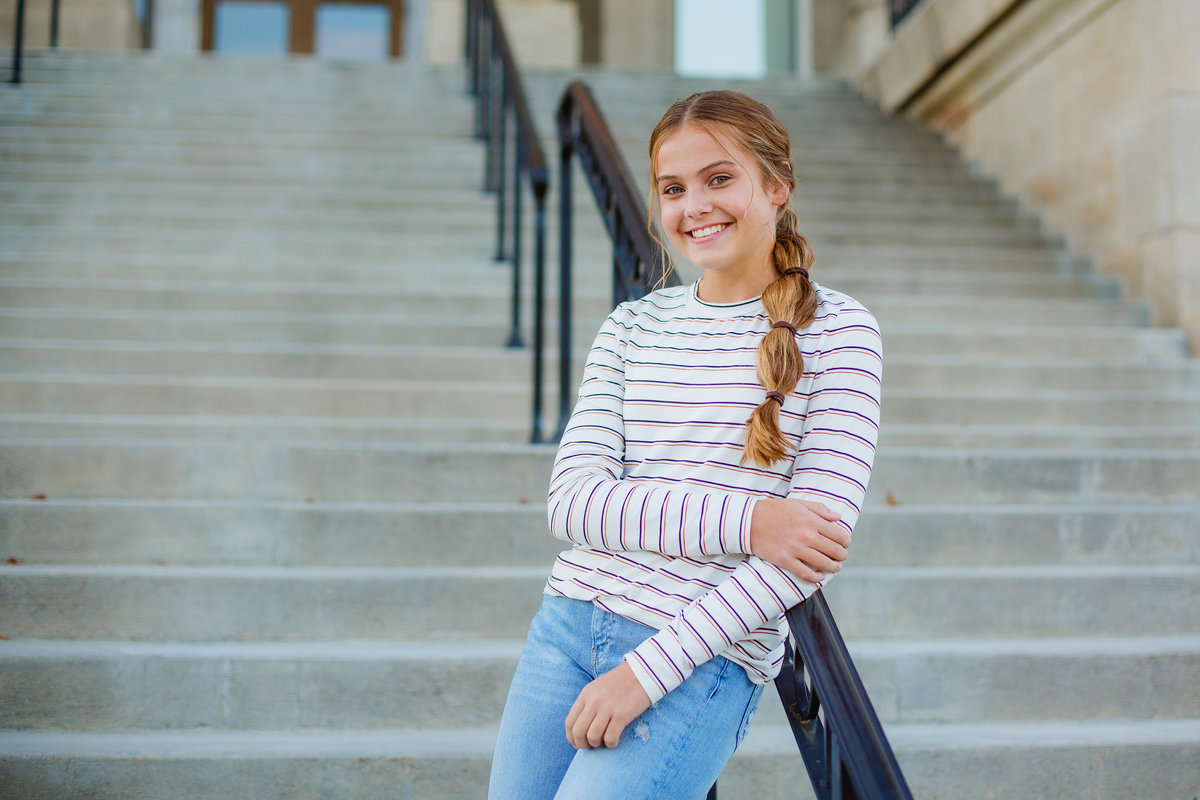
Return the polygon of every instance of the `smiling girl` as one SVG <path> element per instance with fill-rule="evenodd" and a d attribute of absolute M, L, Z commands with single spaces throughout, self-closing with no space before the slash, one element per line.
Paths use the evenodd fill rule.
<path fill-rule="evenodd" d="M 491 800 L 680 800 L 703 798 L 745 734 L 764 687 L 781 669 L 785 610 L 807 598 L 842 567 L 869 479 L 878 431 L 881 349 L 877 323 L 860 303 L 809 279 L 813 256 L 789 206 L 794 185 L 787 129 L 766 106 L 739 92 L 706 92 L 674 103 L 653 131 L 650 143 L 653 206 L 666 239 L 702 272 L 696 284 L 659 290 L 618 307 L 601 327 L 586 364 L 578 401 L 560 445 L 548 493 L 552 534 L 574 544 L 555 563 L 510 689 L 492 764 Z"/>

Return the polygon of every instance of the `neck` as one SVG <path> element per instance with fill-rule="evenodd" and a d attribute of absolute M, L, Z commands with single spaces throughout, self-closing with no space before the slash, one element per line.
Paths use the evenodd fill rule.
<path fill-rule="evenodd" d="M 701 301 L 718 304 L 736 303 L 761 296 L 766 287 L 778 277 L 773 266 L 768 266 L 764 271 L 757 271 L 753 274 L 723 275 L 717 271 L 707 272 L 703 275 L 697 288 L 697 295 Z"/>

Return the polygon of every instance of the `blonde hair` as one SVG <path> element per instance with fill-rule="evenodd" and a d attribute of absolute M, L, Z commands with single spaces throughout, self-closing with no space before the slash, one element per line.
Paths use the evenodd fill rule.
<path fill-rule="evenodd" d="M 790 159 L 790 138 L 786 127 L 766 105 L 738 91 L 710 91 L 692 95 L 671 105 L 651 133 L 649 148 L 651 168 L 651 213 L 653 217 L 658 154 L 664 140 L 688 123 L 726 135 L 731 143 L 754 158 L 765 186 L 785 185 L 788 189 L 788 200 L 777 210 L 775 243 L 770 257 L 778 276 L 763 290 L 762 302 L 772 326 L 759 344 L 757 352 L 757 376 L 768 396 L 749 416 L 742 462 L 768 466 L 789 457 L 788 442 L 778 425 L 783 399 L 793 391 L 803 374 L 803 358 L 794 332 L 808 327 L 814 320 L 817 304 L 816 292 L 807 274 L 816 259 L 806 239 L 798 233 L 798 218 L 790 206 L 795 180 Z"/>

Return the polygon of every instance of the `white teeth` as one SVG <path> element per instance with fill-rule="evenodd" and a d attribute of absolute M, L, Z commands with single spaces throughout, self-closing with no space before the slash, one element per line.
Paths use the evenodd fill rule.
<path fill-rule="evenodd" d="M 727 225 L 723 224 L 718 224 L 707 227 L 690 231 L 689 235 L 694 238 L 702 238 L 716 233 L 724 229 Z"/>

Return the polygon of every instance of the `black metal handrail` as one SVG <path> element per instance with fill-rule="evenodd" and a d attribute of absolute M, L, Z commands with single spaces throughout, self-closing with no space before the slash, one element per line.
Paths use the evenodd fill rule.
<path fill-rule="evenodd" d="M 572 343 L 572 246 L 573 214 L 572 159 L 577 157 L 594 197 L 613 245 L 613 305 L 642 296 L 657 286 L 678 285 L 674 272 L 667 272 L 663 250 L 649 232 L 647 211 L 609 127 L 589 87 L 581 81 L 574 81 L 566 89 L 557 111 L 557 123 L 561 157 L 559 190 L 560 206 L 559 384 L 558 393 L 560 402 L 558 431 L 560 436 L 570 414 L 573 389 L 570 358 Z"/>
<path fill-rule="evenodd" d="M 25 0 L 17 0 L 14 24 L 14 39 L 11 74 L 9 83 L 15 85 L 22 83 L 24 47 L 24 34 Z M 150 49 L 152 45 L 152 32 L 155 4 L 155 0 L 145 0 L 144 15 L 140 23 L 140 46 L 144 49 Z M 55 50 L 59 47 L 61 12 L 61 0 L 51 0 L 49 39 L 49 50 Z"/>
<path fill-rule="evenodd" d="M 890 26 L 894 29 L 905 19 L 922 0 L 888 0 Z"/>
<path fill-rule="evenodd" d="M 785 660 L 776 685 L 818 800 L 912 800 L 912 796 L 822 593 L 818 592 L 786 613 L 790 634 Z M 560 398 L 567 398 L 560 410 L 564 424 L 569 412 L 569 386 L 571 251 L 572 210 L 571 161 L 577 155 L 613 242 L 613 276 L 614 304 L 642 295 L 657 286 L 678 284 L 673 274 L 664 274 L 664 252 L 649 231 L 647 212 L 603 115 L 589 88 L 578 80 L 569 86 L 560 104 L 557 117 L 562 160 L 559 189 L 561 209 L 560 370 Z M 715 785 L 708 797 L 716 798 Z"/>
<path fill-rule="evenodd" d="M 529 182 L 534 198 L 534 243 L 535 307 L 540 308 L 544 302 L 545 204 L 549 186 L 549 169 L 503 25 L 493 0 L 468 0 L 466 39 L 466 49 L 471 91 L 476 96 L 476 135 L 486 142 L 485 190 L 497 194 L 496 261 L 511 261 L 512 282 L 510 308 L 510 328 L 507 347 L 524 347 L 521 331 L 521 298 L 523 179 Z M 544 337 L 543 316 L 535 312 L 533 323 L 534 353 L 532 442 L 542 441 L 543 432 L 541 355 Z M 513 147 L 508 144 L 510 124 L 513 129 Z"/>

